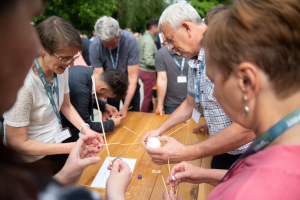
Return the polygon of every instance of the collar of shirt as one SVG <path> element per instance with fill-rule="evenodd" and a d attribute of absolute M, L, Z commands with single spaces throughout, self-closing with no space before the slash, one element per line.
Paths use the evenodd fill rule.
<path fill-rule="evenodd" d="M 205 53 L 205 52 L 204 48 L 201 48 L 199 53 L 198 56 L 195 56 L 190 59 L 189 64 L 190 68 L 198 68 L 197 64 L 200 64 L 202 61 L 204 57 Z"/>

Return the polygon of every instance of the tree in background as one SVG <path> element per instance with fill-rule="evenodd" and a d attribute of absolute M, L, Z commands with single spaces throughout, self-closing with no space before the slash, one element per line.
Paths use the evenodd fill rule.
<path fill-rule="evenodd" d="M 144 32 L 146 29 L 146 25 L 147 21 L 151 18 L 159 18 L 163 11 L 169 4 L 166 3 L 165 0 L 119 0 L 119 6 L 118 13 L 115 13 L 116 16 L 112 16 L 117 19 L 119 21 L 120 27 L 124 28 L 126 27 L 130 27 L 133 31 L 134 32 Z"/>
<path fill-rule="evenodd" d="M 71 23 L 75 28 L 86 34 L 91 35 L 94 28 L 95 23 L 97 19 L 105 15 L 107 16 L 111 16 L 118 20 L 122 29 L 127 27 L 131 28 L 135 32 L 143 32 L 146 28 L 146 22 L 151 18 L 159 18 L 162 12 L 169 4 L 164 0 L 43 0 L 43 13 L 41 16 L 35 17 L 33 22 L 37 24 L 47 17 L 54 15 L 61 17 L 65 19 Z M 173 0 L 172 3 L 177 0 Z"/>
<path fill-rule="evenodd" d="M 111 16 L 113 12 L 115 12 L 118 8 L 119 0 L 43 0 L 43 15 L 39 16 L 34 19 L 34 23 L 37 24 L 44 19 L 50 16 L 55 15 L 63 18 L 70 22 L 74 27 L 89 35 L 91 35 L 95 23 L 97 19 L 104 15 Z"/>
<path fill-rule="evenodd" d="M 219 4 L 223 4 L 229 6 L 230 4 L 230 0 L 189 0 L 188 2 L 195 8 L 201 17 L 201 18 L 205 18 L 206 14 L 210 8 L 211 9 L 214 6 Z"/>

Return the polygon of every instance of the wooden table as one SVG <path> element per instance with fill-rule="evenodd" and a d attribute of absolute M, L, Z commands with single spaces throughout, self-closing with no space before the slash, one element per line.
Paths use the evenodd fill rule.
<path fill-rule="evenodd" d="M 151 162 L 151 159 L 148 154 L 144 149 L 138 151 L 134 151 L 142 147 L 142 144 L 123 145 L 117 144 L 119 145 L 109 145 L 110 156 L 115 157 L 126 151 L 122 158 L 133 158 L 137 159 L 136 165 L 132 175 L 132 180 L 127 191 L 126 199 L 135 200 L 146 200 L 151 199 L 155 200 L 162 199 L 162 195 L 165 190 L 162 180 L 161 175 L 163 176 L 165 180 L 168 175 L 167 165 L 157 165 Z M 132 112 L 128 112 L 127 117 L 122 121 L 121 125 L 117 127 L 113 133 L 107 133 L 106 135 L 108 143 L 114 143 L 121 142 L 121 144 L 136 143 L 141 142 L 141 138 L 122 127 L 125 126 L 143 136 L 146 132 L 158 128 L 170 115 L 165 115 L 161 117 L 152 113 Z M 178 189 L 177 196 L 185 200 L 194 199 L 201 200 L 205 199 L 214 187 L 207 184 L 199 184 L 181 183 Z M 170 135 L 180 142 L 186 145 L 190 145 L 206 139 L 203 133 L 192 133 L 192 129 L 197 126 L 191 118 L 186 126 Z M 78 184 L 90 186 L 94 179 L 107 155 L 106 147 L 97 155 L 101 157 L 100 163 L 87 167 L 86 167 Z M 211 158 L 206 158 L 204 159 L 198 159 L 190 162 L 194 165 L 209 168 L 210 164 Z M 88 187 L 88 188 L 98 192 L 104 197 L 105 195 L 105 189 L 95 188 Z M 163 135 L 169 134 L 180 127 L 184 125 L 184 122 L 171 129 Z M 161 174 L 153 174 L 151 170 L 161 170 Z M 136 178 L 139 174 L 144 178 L 141 179 Z M 204 122 L 204 118 L 200 118 L 200 123 Z M 171 169 L 174 165 L 176 164 L 171 164 Z M 169 185 L 167 189 L 171 189 Z"/>

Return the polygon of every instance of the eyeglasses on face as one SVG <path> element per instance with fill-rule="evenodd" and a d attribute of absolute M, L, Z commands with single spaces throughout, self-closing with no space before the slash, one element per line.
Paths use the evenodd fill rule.
<path fill-rule="evenodd" d="M 64 59 L 54 53 L 52 54 L 54 55 L 59 59 L 60 59 L 63 65 L 68 65 L 72 62 L 79 58 L 82 53 L 83 52 L 79 51 L 79 55 L 75 57 L 73 57 L 73 58 L 69 60 L 70 59 Z"/>

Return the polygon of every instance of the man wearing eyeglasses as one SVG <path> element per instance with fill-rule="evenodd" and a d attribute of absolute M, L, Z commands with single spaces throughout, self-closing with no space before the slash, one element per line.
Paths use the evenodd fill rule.
<path fill-rule="evenodd" d="M 139 57 L 139 50 L 137 41 L 134 36 L 130 33 L 126 31 L 119 28 L 119 23 L 113 18 L 104 16 L 98 19 L 95 25 L 95 30 L 97 34 L 97 37 L 95 37 L 90 46 L 89 51 L 91 64 L 96 74 L 109 70 L 113 69 L 117 69 L 124 72 L 128 75 L 129 86 L 127 91 L 127 95 L 123 101 L 124 106 L 120 109 L 119 114 L 122 119 L 126 117 L 128 108 L 132 111 L 140 111 L 140 97 L 139 90 L 140 86 L 138 83 Z M 111 105 L 119 108 L 120 101 L 113 98 L 108 98 L 107 102 Z"/>

